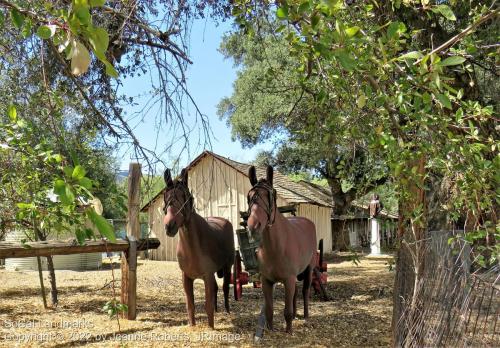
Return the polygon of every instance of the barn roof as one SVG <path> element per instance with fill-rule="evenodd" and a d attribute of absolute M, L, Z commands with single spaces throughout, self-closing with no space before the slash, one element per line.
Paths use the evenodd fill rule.
<path fill-rule="evenodd" d="M 275 170 L 273 179 L 275 188 L 279 196 L 291 203 L 305 203 L 328 207 L 333 207 L 331 191 L 327 188 L 310 182 L 304 181 L 295 182 L 286 176 Z M 186 168 L 188 171 L 199 163 L 204 157 L 211 156 L 226 164 L 242 174 L 248 177 L 248 170 L 251 165 L 235 161 L 225 157 L 221 156 L 210 151 L 204 151 L 189 164 Z M 159 196 L 163 194 L 163 189 L 142 207 L 141 212 L 146 212 L 152 202 L 156 200 Z M 257 177 L 261 178 L 266 176 L 266 168 L 262 167 L 256 166 Z M 397 215 L 382 208 L 381 215 L 393 219 L 397 219 Z M 364 204 L 354 200 L 353 206 L 366 210 L 368 209 L 368 204 Z"/>
<path fill-rule="evenodd" d="M 311 188 L 315 190 L 321 194 L 324 195 L 325 199 L 329 199 L 332 200 L 332 195 L 330 190 L 326 187 L 318 185 L 314 183 L 301 180 L 300 183 Z M 352 202 L 353 207 L 361 209 L 366 210 L 367 214 L 369 209 L 369 202 L 361 202 L 358 200 Z M 379 215 L 389 218 L 393 219 L 397 219 L 398 215 L 386 209 L 382 209 Z"/>
<path fill-rule="evenodd" d="M 315 190 L 292 180 L 286 176 L 275 170 L 273 177 L 273 185 L 277 192 L 277 194 L 291 203 L 306 203 L 328 207 L 332 207 L 332 200 Z M 210 155 L 220 160 L 244 175 L 248 177 L 248 171 L 251 165 L 238 162 L 216 154 L 206 150 L 201 156 Z M 266 167 L 255 166 L 257 174 L 257 178 L 262 178 L 266 176 Z M 189 167 L 188 168 L 196 164 L 196 158 Z"/>
<path fill-rule="evenodd" d="M 274 172 L 273 183 L 278 195 L 284 199 L 291 203 L 305 203 L 328 207 L 332 207 L 331 199 L 326 195 L 299 182 L 294 182 L 286 176 L 275 170 Z M 211 156 L 226 164 L 242 174 L 248 177 L 248 170 L 251 165 L 238 162 L 214 153 L 210 151 L 204 151 L 187 166 L 188 171 L 197 165 L 197 163 L 207 156 Z M 266 176 L 266 168 L 262 167 L 256 166 L 257 177 L 261 178 Z M 158 194 L 151 199 L 140 211 L 145 212 L 153 201 L 163 194 L 163 189 Z"/>

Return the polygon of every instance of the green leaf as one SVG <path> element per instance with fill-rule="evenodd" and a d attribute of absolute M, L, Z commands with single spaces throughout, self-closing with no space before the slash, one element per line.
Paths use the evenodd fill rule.
<path fill-rule="evenodd" d="M 25 17 L 24 16 L 24 15 L 20 13 L 17 9 L 12 9 L 10 12 L 11 18 L 13 23 L 15 27 L 19 29 L 23 26 Z"/>
<path fill-rule="evenodd" d="M 316 14 L 311 17 L 311 25 L 313 29 L 315 29 L 319 23 L 320 19 L 319 15 Z"/>
<path fill-rule="evenodd" d="M 117 78 L 118 78 L 118 73 L 111 63 L 109 61 L 105 61 L 107 62 L 104 62 L 106 70 L 106 74 L 112 77 Z"/>
<path fill-rule="evenodd" d="M 81 179 L 85 176 L 86 172 L 85 170 L 81 165 L 77 165 L 74 169 L 72 173 L 72 178 L 76 180 L 80 180 Z"/>
<path fill-rule="evenodd" d="M 14 105 L 10 105 L 8 109 L 8 114 L 9 118 L 12 122 L 16 122 L 17 120 L 17 111 L 15 106 Z"/>
<path fill-rule="evenodd" d="M 22 28 L 21 33 L 24 38 L 28 38 L 31 34 L 32 24 L 31 19 L 28 18 L 28 20 L 25 20 Z"/>
<path fill-rule="evenodd" d="M 461 64 L 467 60 L 464 57 L 458 56 L 447 57 L 444 61 L 442 61 L 437 65 L 444 66 L 450 66 L 457 65 Z"/>
<path fill-rule="evenodd" d="M 449 98 L 444 94 L 437 94 L 436 96 L 440 103 L 445 107 L 451 110 L 452 108 L 451 102 Z"/>
<path fill-rule="evenodd" d="M 37 30 L 37 35 L 42 39 L 46 39 L 44 40 L 51 38 L 56 32 L 56 26 L 54 25 L 41 25 Z"/>
<path fill-rule="evenodd" d="M 398 37 L 399 36 L 398 32 L 399 28 L 399 22 L 393 22 L 389 24 L 387 31 L 387 35 L 389 39 L 393 39 Z"/>
<path fill-rule="evenodd" d="M 77 6 L 75 10 L 75 15 L 78 19 L 81 25 L 88 26 L 86 25 L 90 24 L 90 15 L 89 8 L 85 6 Z"/>
<path fill-rule="evenodd" d="M 348 37 L 352 37 L 358 33 L 360 29 L 358 26 L 355 26 L 345 29 L 345 31 Z"/>
<path fill-rule="evenodd" d="M 3 12 L 1 10 L 0 13 L 0 26 L 2 26 L 5 20 L 5 16 Z"/>
<path fill-rule="evenodd" d="M 419 59 L 423 57 L 422 53 L 418 51 L 413 51 L 406 53 L 402 55 L 397 58 L 398 60 L 411 59 Z"/>
<path fill-rule="evenodd" d="M 79 180 L 79 185 L 83 187 L 88 190 L 92 188 L 92 180 L 86 177 L 84 177 Z"/>
<path fill-rule="evenodd" d="M 32 203 L 18 203 L 16 204 L 19 209 L 27 210 L 32 209 L 36 206 Z"/>
<path fill-rule="evenodd" d="M 71 190 L 67 185 L 65 181 L 61 179 L 57 179 L 54 184 L 54 191 L 58 196 L 62 204 L 67 205 L 69 205 L 73 203 L 74 199 L 74 195 Z M 69 192 L 69 197 L 68 195 Z"/>
<path fill-rule="evenodd" d="M 92 7 L 99 7 L 104 6 L 105 2 L 105 0 L 89 0 L 89 5 Z"/>
<path fill-rule="evenodd" d="M 75 169 L 71 166 L 67 166 L 63 167 L 63 169 L 64 172 L 66 177 L 71 178 L 74 170 Z"/>
<path fill-rule="evenodd" d="M 444 17 L 449 20 L 454 21 L 456 20 L 456 18 L 453 12 L 449 6 L 447 5 L 442 4 L 440 5 L 433 6 L 431 10 L 435 13 L 439 13 L 440 14 Z"/>
<path fill-rule="evenodd" d="M 366 96 L 363 94 L 362 94 L 358 97 L 357 101 L 357 105 L 359 108 L 363 108 L 366 104 Z"/>
<path fill-rule="evenodd" d="M 343 51 L 338 52 L 336 55 L 342 67 L 348 71 L 352 71 L 356 67 L 356 63 L 354 59 L 345 51 L 341 50 Z"/>
<path fill-rule="evenodd" d="M 65 187 L 65 193 L 66 201 L 62 203 L 66 204 L 64 205 L 69 205 L 73 203 L 74 203 L 75 197 L 75 196 L 70 186 L 66 184 Z"/>
<path fill-rule="evenodd" d="M 286 19 L 288 16 L 288 6 L 286 5 L 283 6 L 278 8 L 276 12 L 276 16 L 280 19 Z"/>
<path fill-rule="evenodd" d="M 95 210 L 92 208 L 88 208 L 87 210 L 87 214 L 92 223 L 93 223 L 98 230 L 101 235 L 109 240 L 113 242 L 117 240 L 116 239 L 113 228 L 105 218 L 97 214 Z"/>
<path fill-rule="evenodd" d="M 107 31 L 105 29 L 101 28 L 95 28 L 91 31 L 91 35 L 89 39 L 89 40 L 96 54 L 98 53 L 103 56 L 107 49 L 109 44 L 109 35 Z"/>
<path fill-rule="evenodd" d="M 75 232 L 76 238 L 79 244 L 82 245 L 85 243 L 86 238 L 86 234 L 83 230 L 79 229 L 78 228 Z"/>

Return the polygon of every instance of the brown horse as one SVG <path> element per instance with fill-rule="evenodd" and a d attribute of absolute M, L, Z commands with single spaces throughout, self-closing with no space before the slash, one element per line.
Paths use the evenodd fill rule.
<path fill-rule="evenodd" d="M 287 333 L 292 333 L 292 321 L 296 314 L 296 304 L 297 296 L 296 279 L 303 280 L 304 319 L 308 317 L 308 309 L 310 288 L 312 279 L 312 272 L 315 264 L 316 244 L 316 234 L 314 224 L 308 219 L 301 217 L 285 217 L 277 210 L 276 201 L 276 193 L 273 187 L 273 167 L 267 166 L 267 178 L 257 181 L 255 166 L 249 169 L 249 179 L 253 187 L 248 194 L 249 216 L 247 223 L 248 228 L 254 239 L 260 240 L 260 245 L 257 254 L 262 281 L 262 286 L 265 303 L 265 315 L 267 327 L 273 330 L 273 287 L 276 282 L 282 282 L 285 287 L 285 308 L 284 315 L 286 322 L 286 329 Z"/>
<path fill-rule="evenodd" d="M 187 171 L 183 169 L 179 179 L 172 180 L 170 170 L 166 169 L 164 176 L 166 187 L 164 194 L 164 222 L 166 234 L 173 238 L 179 230 L 179 241 L 177 247 L 177 259 L 183 275 L 183 284 L 186 297 L 188 316 L 190 325 L 195 325 L 193 283 L 194 279 L 203 279 L 205 286 L 205 308 L 208 318 L 209 327 L 214 328 L 214 310 L 217 311 L 217 294 L 218 288 L 214 274 L 216 272 L 219 278 L 223 277 L 223 288 L 225 309 L 229 313 L 229 304 L 228 300 L 231 271 L 235 253 L 233 229 L 232 225 L 228 220 L 218 217 L 210 217 L 205 219 L 195 212 L 193 205 L 193 198 L 188 188 L 188 178 Z"/>

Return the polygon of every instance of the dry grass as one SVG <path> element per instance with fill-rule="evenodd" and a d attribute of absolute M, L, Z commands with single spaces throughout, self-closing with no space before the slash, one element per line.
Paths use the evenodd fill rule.
<path fill-rule="evenodd" d="M 40 299 L 37 273 L 0 270 L 0 347 L 48 346 L 62 347 L 73 346 L 145 347 L 176 346 L 248 346 L 253 345 L 253 336 L 262 299 L 261 290 L 245 286 L 243 299 L 237 303 L 231 298 L 231 315 L 224 312 L 215 313 L 215 331 L 208 328 L 204 307 L 203 282 L 195 281 L 196 327 L 187 326 L 184 297 L 179 269 L 176 262 L 142 261 L 138 263 L 138 316 L 136 321 L 120 320 L 121 334 L 115 319 L 111 320 L 100 309 L 113 296 L 110 286 L 104 287 L 111 279 L 110 269 L 84 272 L 57 271 L 60 305 L 54 310 L 44 310 Z M 283 303 L 283 286 L 277 285 L 275 293 L 275 331 L 266 333 L 263 342 L 264 346 L 390 346 L 390 329 L 392 309 L 392 293 L 393 273 L 388 271 L 386 261 L 362 259 L 361 264 L 356 267 L 352 262 L 332 259 L 329 264 L 329 277 L 328 290 L 332 301 L 322 303 L 316 295 L 310 305 L 310 317 L 306 322 L 302 317 L 302 300 L 298 304 L 298 319 L 293 321 L 294 332 L 291 336 L 284 332 Z M 223 308 L 222 291 L 219 290 L 218 302 L 219 310 Z M 115 278 L 120 279 L 119 267 L 115 265 Z"/>

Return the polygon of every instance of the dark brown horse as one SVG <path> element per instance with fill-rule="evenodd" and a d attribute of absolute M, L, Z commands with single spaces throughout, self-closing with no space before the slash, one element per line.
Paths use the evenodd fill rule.
<path fill-rule="evenodd" d="M 214 310 L 217 311 L 217 294 L 218 288 L 214 274 L 216 272 L 219 278 L 223 277 L 223 288 L 225 309 L 229 313 L 229 304 L 228 300 L 231 271 L 235 253 L 233 229 L 232 225 L 228 220 L 218 217 L 210 217 L 205 219 L 195 212 L 193 205 L 193 198 L 188 188 L 188 172 L 183 168 L 179 179 L 172 180 L 170 170 L 166 169 L 164 176 L 166 187 L 164 195 L 164 222 L 166 234 L 173 238 L 179 230 L 179 241 L 177 247 L 177 259 L 183 275 L 183 284 L 186 296 L 188 316 L 190 325 L 195 325 L 193 283 L 194 279 L 203 279 L 205 286 L 205 308 L 208 318 L 209 327 L 214 328 Z"/>
<path fill-rule="evenodd" d="M 262 281 L 262 286 L 265 303 L 265 315 L 267 327 L 273 330 L 273 287 L 276 282 L 282 282 L 285 287 L 285 309 L 286 331 L 292 333 L 292 321 L 296 314 L 296 304 L 297 296 L 296 279 L 303 280 L 304 319 L 308 317 L 308 307 L 313 268 L 315 264 L 316 244 L 316 234 L 314 224 L 308 219 L 301 217 L 285 217 L 277 210 L 276 201 L 276 193 L 273 187 L 273 167 L 267 166 L 267 178 L 257 181 L 255 167 L 249 168 L 249 179 L 253 187 L 248 194 L 249 216 L 247 223 L 248 228 L 254 239 L 260 240 L 260 245 L 257 254 Z"/>

